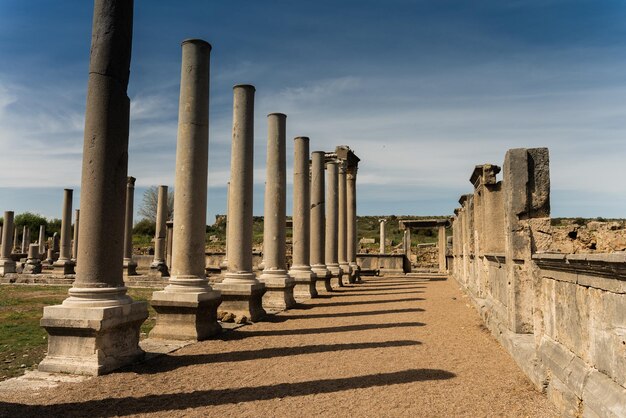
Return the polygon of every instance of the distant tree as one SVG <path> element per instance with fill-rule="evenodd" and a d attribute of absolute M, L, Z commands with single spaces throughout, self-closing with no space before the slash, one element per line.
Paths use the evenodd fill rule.
<path fill-rule="evenodd" d="M 141 221 L 137 222 L 133 228 L 133 235 L 154 237 L 156 230 L 156 223 L 148 219 L 142 219 Z"/>
<path fill-rule="evenodd" d="M 40 215 L 29 212 L 25 212 L 15 216 L 14 221 L 15 225 L 19 227 L 28 226 L 31 232 L 35 233 L 39 230 L 39 226 L 42 225 L 47 226 L 48 222 L 47 219 Z"/>
<path fill-rule="evenodd" d="M 138 214 L 143 218 L 153 222 L 156 222 L 158 199 L 158 186 L 151 186 L 144 192 L 141 206 L 138 211 Z M 174 201 L 174 195 L 173 190 L 169 189 L 168 192 L 168 204 L 167 219 L 169 220 L 173 219 Z"/>
<path fill-rule="evenodd" d="M 54 219 L 49 220 L 47 225 L 46 232 L 46 236 L 51 237 L 52 237 L 55 232 L 59 234 L 60 234 L 61 228 L 61 223 L 62 223 L 61 219 L 56 218 L 52 218 Z"/>

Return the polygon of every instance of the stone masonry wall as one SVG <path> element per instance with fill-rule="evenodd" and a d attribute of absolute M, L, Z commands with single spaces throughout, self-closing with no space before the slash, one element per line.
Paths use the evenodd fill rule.
<path fill-rule="evenodd" d="M 462 196 L 452 226 L 454 236 L 450 264 L 450 274 L 470 297 L 486 324 L 538 388 L 546 393 L 566 416 L 592 416 L 611 417 L 626 416 L 626 254 L 569 254 L 557 253 L 560 244 L 555 244 L 556 229 L 550 226 L 550 200 L 549 157 L 547 148 L 509 150 L 506 154 L 501 182 L 495 179 L 501 168 L 490 164 L 476 166 L 470 180 L 474 187 L 472 194 Z M 594 231 L 602 228 L 593 224 Z"/>

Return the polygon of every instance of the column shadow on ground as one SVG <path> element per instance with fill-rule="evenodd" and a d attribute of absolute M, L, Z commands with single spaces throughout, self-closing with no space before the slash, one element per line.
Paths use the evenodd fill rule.
<path fill-rule="evenodd" d="M 333 295 L 336 297 L 354 297 L 361 296 L 359 297 L 368 296 L 375 296 L 398 295 L 408 295 L 421 293 L 425 293 L 424 291 L 416 290 L 418 291 L 394 292 L 391 291 L 383 293 L 361 293 L 360 291 L 350 292 L 344 292 Z M 377 300 L 371 301 L 376 302 Z"/>
<path fill-rule="evenodd" d="M 178 411 L 187 409 L 244 402 L 250 402 L 337 392 L 359 389 L 434 380 L 444 380 L 454 378 L 456 374 L 440 369 L 410 369 L 402 371 L 358 376 L 345 378 L 323 379 L 311 381 L 291 383 L 282 383 L 252 387 L 200 390 L 191 392 L 171 393 L 133 397 L 110 398 L 58 404 L 46 406 L 0 402 L 0 416 L 22 417 L 47 416 L 94 416 L 109 417 L 169 411 Z"/>
<path fill-rule="evenodd" d="M 371 342 L 354 343 L 312 345 L 288 347 L 277 347 L 254 350 L 225 352 L 205 354 L 183 355 L 167 355 L 149 363 L 133 367 L 126 368 L 125 371 L 131 371 L 140 374 L 155 374 L 193 365 L 231 362 L 248 361 L 263 359 L 330 352 L 357 350 L 377 348 L 387 348 L 413 346 L 422 344 L 421 342 L 409 340 L 399 340 L 395 341 Z"/>
<path fill-rule="evenodd" d="M 377 310 L 363 311 L 332 313 L 326 313 L 299 315 L 293 315 L 289 313 L 275 317 L 286 320 L 293 319 L 308 319 L 329 318 L 344 317 L 363 316 L 406 313 L 419 312 L 423 312 L 426 310 L 422 308 L 399 308 L 397 309 Z M 280 323 L 284 321 L 276 321 Z"/>
<path fill-rule="evenodd" d="M 414 298 L 407 298 L 393 299 L 389 300 L 387 299 L 379 300 L 357 301 L 352 302 L 348 301 L 335 302 L 325 303 L 316 306 L 324 307 L 343 306 L 366 305 L 373 305 L 391 303 L 411 302 L 416 301 L 422 301 L 426 299 L 422 298 L 416 297 Z"/>
<path fill-rule="evenodd" d="M 346 332 L 394 328 L 417 327 L 425 326 L 427 324 L 420 322 L 401 322 L 399 323 L 360 324 L 331 327 L 313 328 L 283 329 L 256 331 L 247 331 L 241 328 L 231 332 L 220 335 L 218 339 L 225 341 L 239 340 L 252 337 L 261 336 L 278 336 L 301 335 L 322 334 L 329 333 Z"/>

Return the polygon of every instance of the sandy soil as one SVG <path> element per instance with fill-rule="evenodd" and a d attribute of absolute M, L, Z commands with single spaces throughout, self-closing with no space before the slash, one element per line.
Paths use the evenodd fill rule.
<path fill-rule="evenodd" d="M 35 393 L 0 393 L 0 416 L 114 416 L 118 415 L 163 416 L 309 417 L 318 416 L 384 417 L 389 416 L 516 416 L 549 417 L 558 415 L 544 395 L 536 391 L 505 351 L 481 325 L 480 319 L 453 281 L 425 281 L 419 278 L 366 278 L 364 284 L 341 288 L 330 296 L 309 301 L 297 309 L 282 313 L 262 322 L 223 334 L 221 338 L 190 345 L 172 354 L 108 375 Z"/>

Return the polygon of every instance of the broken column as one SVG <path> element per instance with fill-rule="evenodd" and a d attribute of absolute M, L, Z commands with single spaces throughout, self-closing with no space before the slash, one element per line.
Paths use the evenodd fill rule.
<path fill-rule="evenodd" d="M 293 293 L 295 281 L 287 272 L 286 255 L 286 121 L 286 115 L 279 113 L 268 114 L 268 133 L 266 171 L 266 181 L 264 205 L 264 241 L 263 245 L 264 263 L 264 268 L 259 280 L 265 284 L 266 292 L 263 297 L 263 307 L 282 310 L 293 308 L 296 304 Z"/>
<path fill-rule="evenodd" d="M 262 298 L 266 290 L 265 285 L 257 280 L 252 268 L 253 185 L 254 117 L 253 119 L 255 87 L 250 85 L 236 85 L 234 90 L 233 125 L 231 159 L 231 171 L 227 220 L 228 266 L 222 282 L 215 286 L 222 291 L 223 302 L 222 310 L 232 313 L 239 317 L 243 316 L 253 321 L 261 319 L 266 313 L 262 305 Z"/>
<path fill-rule="evenodd" d="M 128 156 L 129 112 L 130 105 L 127 93 L 131 51 L 133 3 L 125 0 L 95 0 L 85 123 L 80 207 L 82 212 L 80 229 L 76 278 L 66 300 L 60 305 L 45 307 L 41 324 L 49 334 L 47 356 L 39 365 L 39 370 L 47 372 L 99 375 L 141 359 L 144 353 L 138 346 L 140 326 L 148 316 L 147 303 L 133 301 L 126 293 L 122 272 L 125 190 Z"/>
<path fill-rule="evenodd" d="M 326 161 L 327 180 L 326 201 L 326 220 L 325 243 L 325 263 L 333 278 L 337 278 L 337 286 L 343 286 L 342 277 L 342 272 L 339 265 L 338 258 L 338 166 L 338 162 L 335 160 Z"/>
<path fill-rule="evenodd" d="M 133 232 L 134 199 L 135 183 L 136 179 L 132 176 L 128 176 L 126 186 L 125 222 L 124 241 L 124 247 L 123 270 L 125 275 L 137 275 L 137 263 L 132 259 L 133 251 L 133 240 L 132 242 Z"/>
<path fill-rule="evenodd" d="M 170 269 L 171 267 L 172 254 L 173 244 L 173 221 L 170 220 L 166 222 L 166 227 L 167 231 L 166 236 L 166 264 Z"/>
<path fill-rule="evenodd" d="M 30 244 L 29 247 L 27 260 L 24 266 L 23 273 L 28 274 L 37 274 L 41 273 L 42 269 L 41 261 L 39 257 L 39 248 L 38 244 Z"/>
<path fill-rule="evenodd" d="M 356 179 L 359 159 L 352 154 L 354 162 L 348 164 L 346 176 L 347 189 L 347 209 L 348 213 L 347 218 L 347 240 L 348 242 L 347 257 L 351 267 L 352 273 L 349 279 L 350 283 L 360 283 L 360 268 L 357 263 L 357 250 L 358 246 L 357 229 L 357 211 L 356 188 Z"/>
<path fill-rule="evenodd" d="M 0 248 L 0 275 L 4 275 L 10 273 L 16 273 L 16 265 L 11 256 L 13 248 L 13 241 L 12 237 L 14 226 L 14 211 L 5 211 L 4 213 L 2 235 L 2 245 Z"/>
<path fill-rule="evenodd" d="M 546 251 L 551 244 L 549 152 L 547 148 L 534 148 L 528 149 L 520 148 L 507 151 L 503 167 L 503 178 L 502 182 L 504 203 L 505 243 L 506 271 L 508 280 L 508 299 L 509 329 L 516 333 L 533 333 L 533 313 L 534 299 L 532 254 L 538 251 Z"/>
<path fill-rule="evenodd" d="M 165 242 L 167 230 L 166 229 L 166 225 L 168 209 L 168 186 L 160 185 L 158 188 L 157 213 L 156 218 L 156 226 L 154 242 L 155 246 L 154 253 L 154 258 L 150 266 L 150 274 L 159 277 L 165 277 L 169 276 L 169 273 L 165 257 Z"/>
<path fill-rule="evenodd" d="M 23 227 L 22 236 L 21 249 L 21 253 L 26 254 L 28 251 L 28 247 L 30 244 L 30 231 L 28 226 L 24 225 Z"/>
<path fill-rule="evenodd" d="M 210 44 L 201 39 L 190 39 L 182 42 L 181 86 L 180 91 L 178 133 L 177 138 L 173 233 L 172 264 L 168 286 L 162 291 L 154 292 L 151 304 L 157 312 L 157 322 L 149 337 L 182 340 L 203 340 L 222 331 L 217 321 L 217 308 L 221 302 L 220 292 L 212 289 L 206 277 L 205 264 L 209 118 L 208 112 L 209 92 Z M 167 190 L 162 185 L 158 191 L 163 201 L 167 202 Z M 165 238 L 165 214 L 161 214 L 162 237 Z M 159 206 L 161 212 L 166 213 L 166 204 Z"/>
<path fill-rule="evenodd" d="M 347 249 L 348 245 L 347 236 L 347 209 L 346 176 L 346 162 L 340 159 L 338 162 L 338 232 L 337 236 L 338 246 L 338 260 L 341 271 L 342 277 L 350 278 L 352 271 L 347 258 Z"/>
<path fill-rule="evenodd" d="M 387 220 L 385 219 L 379 219 L 380 231 L 380 239 L 379 237 L 380 242 L 379 247 L 379 253 L 381 254 L 385 254 L 386 231 L 385 228 Z"/>
<path fill-rule="evenodd" d="M 310 264 L 311 232 L 311 219 L 310 208 L 311 204 L 309 172 L 309 137 L 296 137 L 294 141 L 293 196 L 293 208 L 292 223 L 293 227 L 292 240 L 292 264 L 288 274 L 295 279 L 294 298 L 299 302 L 318 296 L 316 285 L 316 276 L 313 272 Z"/>
<path fill-rule="evenodd" d="M 61 222 L 60 247 L 59 257 L 53 264 L 55 271 L 63 275 L 74 274 L 74 264 L 71 259 L 71 228 L 72 206 L 73 189 L 65 189 L 64 194 L 63 209 Z"/>
<path fill-rule="evenodd" d="M 316 285 L 317 291 L 332 291 L 331 280 L 332 275 L 325 263 L 325 166 L 325 153 L 322 151 L 316 151 L 311 154 L 311 179 L 310 184 L 311 188 L 310 217 L 311 221 L 310 234 L 311 239 L 310 254 L 311 269 L 316 274 Z"/>
<path fill-rule="evenodd" d="M 72 259 L 75 264 L 78 252 L 78 244 L 79 230 L 80 210 L 76 208 L 75 212 L 74 231 L 73 245 L 72 252 Z"/>
<path fill-rule="evenodd" d="M 438 229 L 438 245 L 437 243 L 438 251 L 438 255 L 439 273 L 443 273 L 447 272 L 446 261 L 446 249 L 447 245 L 446 236 L 445 226 L 439 224 Z"/>
<path fill-rule="evenodd" d="M 18 241 L 18 230 L 17 225 L 13 224 L 13 246 L 11 251 L 15 253 L 18 252 L 19 252 Z"/>

